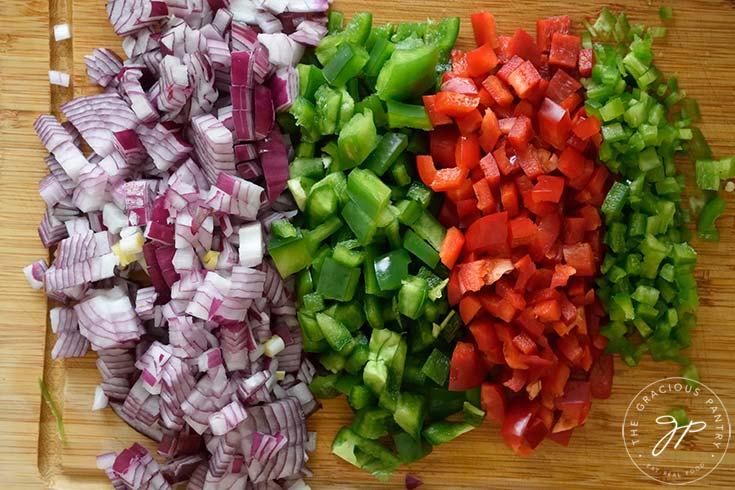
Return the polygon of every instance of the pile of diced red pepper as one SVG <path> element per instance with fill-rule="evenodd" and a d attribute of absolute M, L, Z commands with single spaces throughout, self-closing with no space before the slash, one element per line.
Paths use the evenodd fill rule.
<path fill-rule="evenodd" d="M 423 183 L 446 196 L 438 218 L 449 229 L 440 254 L 444 264 L 451 269 L 448 293 L 450 303 L 457 306 L 470 333 L 456 345 L 451 362 L 449 389 L 464 390 L 481 386 L 483 407 L 491 420 L 501 423 L 504 440 L 519 454 L 528 454 L 546 437 L 566 446 L 574 428 L 585 423 L 592 397 L 605 398 L 610 394 L 613 370 L 611 357 L 603 354 L 606 341 L 599 330 L 604 311 L 593 289 L 603 254 L 600 208 L 613 179 L 604 165 L 595 163 L 601 140 L 600 123 L 585 113 L 580 78 L 591 75 L 593 60 L 592 49 L 581 49 L 581 38 L 571 34 L 569 16 L 538 20 L 536 39 L 520 28 L 511 37 L 497 36 L 493 15 L 484 12 L 471 16 L 478 49 L 453 52 L 452 71 L 445 74 L 441 92 L 423 99 L 435 129 L 431 135 L 431 156 L 417 157 L 417 168 Z"/>

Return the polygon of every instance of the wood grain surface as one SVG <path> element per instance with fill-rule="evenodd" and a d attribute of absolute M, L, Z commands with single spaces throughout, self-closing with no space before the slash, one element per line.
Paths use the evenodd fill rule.
<path fill-rule="evenodd" d="M 95 469 L 94 456 L 102 451 L 117 450 L 142 439 L 109 411 L 90 412 L 94 388 L 99 381 L 92 353 L 85 359 L 52 362 L 47 356 L 53 344 L 47 337 L 47 303 L 42 294 L 29 289 L 19 269 L 46 254 L 34 231 L 45 207 L 36 192 L 38 180 L 44 175 L 43 150 L 31 127 L 37 114 L 56 110 L 67 98 L 96 91 L 87 81 L 82 57 L 96 46 L 120 48 L 104 14 L 104 0 L 9 0 L 0 2 L 0 336 L 0 481 L 9 489 L 38 489 L 87 490 L 109 488 L 103 475 Z M 531 457 L 518 458 L 503 444 L 497 427 L 488 424 L 455 442 L 436 449 L 432 455 L 407 469 L 424 480 L 426 489 L 580 488 L 655 488 L 661 486 L 646 478 L 629 462 L 619 431 L 626 407 L 636 393 L 653 380 L 678 374 L 675 364 L 646 362 L 634 371 L 617 362 L 614 393 L 610 400 L 595 402 L 587 425 L 575 433 L 570 449 L 545 442 Z M 678 74 L 681 86 L 699 100 L 705 121 L 701 126 L 717 155 L 735 155 L 735 55 L 733 49 L 734 1 L 667 1 L 676 13 L 667 39 L 656 44 L 657 64 L 667 72 Z M 729 195 L 729 208 L 720 222 L 723 240 L 718 243 L 695 242 L 700 255 L 696 274 L 700 287 L 701 307 L 691 355 L 699 367 L 702 380 L 719 394 L 731 414 L 735 415 L 735 370 L 731 367 L 735 345 L 735 200 Z M 521 25 L 534 33 L 536 18 L 568 13 L 578 22 L 584 15 L 594 16 L 602 3 L 589 1 L 565 2 L 525 2 L 412 0 L 335 1 L 335 7 L 350 15 L 361 8 L 374 11 L 376 22 L 417 20 L 448 15 L 463 16 L 460 46 L 470 46 L 472 35 L 467 16 L 477 10 L 490 10 L 496 14 L 499 32 L 510 33 Z M 333 400 L 309 421 L 310 430 L 319 430 L 318 448 L 309 463 L 316 475 L 310 482 L 313 488 L 352 489 L 403 488 L 403 469 L 388 483 L 380 483 L 330 454 L 329 447 L 335 431 L 350 418 L 345 400 Z M 42 404 L 36 380 L 43 375 L 62 411 L 68 440 L 62 444 L 56 437 L 53 417 Z M 717 470 L 692 488 L 735 488 L 735 457 L 730 451 Z M 627 10 L 633 20 L 656 24 L 660 2 L 628 1 L 613 3 L 612 8 Z M 73 72 L 73 88 L 49 90 L 46 71 L 51 67 Z M 71 22 L 74 39 L 60 43 L 49 42 L 49 24 Z M 691 164 L 681 166 L 691 177 Z"/>

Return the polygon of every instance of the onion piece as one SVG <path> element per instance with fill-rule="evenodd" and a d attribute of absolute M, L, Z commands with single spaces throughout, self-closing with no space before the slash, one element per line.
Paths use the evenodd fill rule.
<path fill-rule="evenodd" d="M 48 268 L 48 265 L 45 259 L 40 259 L 25 267 L 24 266 L 23 272 L 32 289 L 37 290 L 41 289 L 44 284 L 44 277 L 45 273 Z"/>
<path fill-rule="evenodd" d="M 58 24 L 53 26 L 54 40 L 58 42 L 72 38 L 71 32 L 70 25 L 66 23 Z"/>
<path fill-rule="evenodd" d="M 53 70 L 48 71 L 49 82 L 54 85 L 65 87 L 69 87 L 71 78 L 69 74 L 64 72 Z"/>

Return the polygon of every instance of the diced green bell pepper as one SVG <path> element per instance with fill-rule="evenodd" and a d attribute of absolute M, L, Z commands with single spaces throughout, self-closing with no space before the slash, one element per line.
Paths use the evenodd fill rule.
<path fill-rule="evenodd" d="M 425 407 L 426 401 L 424 396 L 404 391 L 400 394 L 396 409 L 392 416 L 394 420 L 406 433 L 410 435 L 416 440 L 420 440 L 425 414 Z"/>
<path fill-rule="evenodd" d="M 396 161 L 400 155 L 404 152 L 408 145 L 408 139 L 405 134 L 392 132 L 386 132 L 380 139 L 380 141 L 375 149 L 364 162 L 364 168 L 371 170 L 378 176 L 382 176 Z"/>
<path fill-rule="evenodd" d="M 361 273 L 360 269 L 356 267 L 348 267 L 336 261 L 330 257 L 324 260 L 317 285 L 317 292 L 327 299 L 331 299 L 344 302 L 351 301 L 354 296 L 360 277 Z"/>
<path fill-rule="evenodd" d="M 407 279 L 403 280 L 398 295 L 398 309 L 401 314 L 411 319 L 416 320 L 422 316 L 427 299 L 428 293 L 428 284 L 425 279 L 410 275 Z"/>
<path fill-rule="evenodd" d="M 323 313 L 316 313 L 316 320 L 325 338 L 331 347 L 336 351 L 348 356 L 354 347 L 354 340 L 348 329 L 338 321 Z"/>
<path fill-rule="evenodd" d="M 438 422 L 434 422 L 429 425 L 423 430 L 422 435 L 428 442 L 435 446 L 449 442 L 466 433 L 476 428 L 472 425 L 465 422 L 452 422 L 440 421 Z"/>
<path fill-rule="evenodd" d="M 373 266 L 378 284 L 381 290 L 386 291 L 399 289 L 403 280 L 408 277 L 408 266 L 411 260 L 407 252 L 401 249 L 389 253 L 374 259 Z"/>
<path fill-rule="evenodd" d="M 446 355 L 436 348 L 434 348 L 422 367 L 422 372 L 439 386 L 444 386 L 448 380 L 450 365 L 450 358 Z"/>
<path fill-rule="evenodd" d="M 437 65 L 439 60 L 439 52 L 436 47 L 425 46 L 414 49 L 396 49 L 391 57 L 384 65 L 378 76 L 376 87 L 376 91 L 380 98 L 386 101 L 392 100 L 401 101 L 421 95 L 434 86 Z"/>
<path fill-rule="evenodd" d="M 350 120 L 345 124 L 340 133 L 338 139 L 338 144 L 340 153 L 347 161 L 347 168 L 352 168 L 360 165 L 378 145 L 379 140 L 373 118 L 372 111 L 366 109 L 363 113 L 354 114 Z"/>

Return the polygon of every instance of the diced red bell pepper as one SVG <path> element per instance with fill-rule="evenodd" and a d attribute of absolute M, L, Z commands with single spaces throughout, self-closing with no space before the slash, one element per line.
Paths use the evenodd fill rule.
<path fill-rule="evenodd" d="M 585 219 L 576 217 L 564 218 L 563 243 L 566 245 L 571 245 L 583 241 L 585 230 Z"/>
<path fill-rule="evenodd" d="M 474 184 L 473 186 L 477 200 L 478 209 L 485 214 L 497 212 L 497 201 L 487 180 L 483 178 Z"/>
<path fill-rule="evenodd" d="M 508 212 L 501 212 L 482 217 L 470 226 L 465 235 L 465 245 L 467 253 L 486 252 L 490 253 L 502 251 L 506 247 L 507 235 Z"/>
<path fill-rule="evenodd" d="M 586 232 L 598 230 L 602 226 L 602 222 L 599 210 L 593 206 L 587 205 L 579 209 L 579 214 L 584 220 L 584 229 Z"/>
<path fill-rule="evenodd" d="M 486 413 L 486 418 L 494 422 L 502 425 L 505 415 L 506 399 L 504 390 L 502 386 L 496 383 L 488 382 L 483 382 L 481 386 L 481 407 Z"/>
<path fill-rule="evenodd" d="M 558 32 L 553 34 L 549 59 L 549 64 L 552 65 L 570 69 L 575 69 L 578 65 L 579 52 L 581 47 L 581 38 L 577 36 Z"/>
<path fill-rule="evenodd" d="M 529 143 L 534 136 L 532 123 L 529 117 L 522 115 L 516 117 L 513 125 L 508 136 L 508 141 L 514 148 L 519 149 L 527 148 Z"/>
<path fill-rule="evenodd" d="M 524 30 L 519 28 L 515 32 L 509 44 L 509 49 L 511 56 L 518 56 L 532 63 L 537 66 L 540 66 L 541 52 L 535 40 Z"/>
<path fill-rule="evenodd" d="M 461 135 L 467 136 L 475 134 L 480 129 L 483 122 L 483 117 L 479 110 L 476 109 L 465 115 L 456 117 L 455 120 Z"/>
<path fill-rule="evenodd" d="M 518 316 L 514 322 L 531 335 L 535 339 L 540 337 L 543 333 L 545 328 L 544 324 L 537 320 L 532 312 L 524 309 Z"/>
<path fill-rule="evenodd" d="M 561 308 L 559 302 L 556 300 L 548 300 L 536 304 L 533 308 L 533 311 L 540 321 L 547 323 L 558 321 L 561 319 Z"/>
<path fill-rule="evenodd" d="M 454 117 L 464 115 L 469 113 L 476 109 L 479 105 L 480 100 L 478 96 L 467 95 L 454 92 L 440 92 L 436 94 L 435 104 L 435 108 L 438 113 Z"/>
<path fill-rule="evenodd" d="M 528 374 L 526 370 L 517 369 L 513 369 L 512 374 L 510 378 L 503 382 L 503 385 L 510 389 L 512 391 L 516 393 L 520 391 L 526 386 Z"/>
<path fill-rule="evenodd" d="M 504 176 L 509 175 L 516 171 L 520 168 L 517 164 L 513 164 L 508 157 L 505 146 L 500 146 L 500 144 L 492 154 L 498 166 L 500 173 Z"/>
<path fill-rule="evenodd" d="M 599 399 L 606 399 L 610 397 L 612 389 L 614 370 L 614 363 L 612 355 L 600 355 L 593 363 L 590 372 L 589 382 L 592 396 Z"/>
<path fill-rule="evenodd" d="M 508 216 L 513 217 L 519 214 L 519 205 L 518 192 L 514 182 L 512 181 L 504 181 L 506 182 L 501 182 L 500 191 L 501 202 L 504 210 L 508 213 Z"/>
<path fill-rule="evenodd" d="M 463 200 L 469 199 L 474 197 L 474 191 L 472 187 L 472 180 L 467 179 L 463 181 L 459 187 L 446 192 L 446 197 L 450 200 L 456 204 Z"/>
<path fill-rule="evenodd" d="M 467 62 L 466 53 L 455 49 L 452 53 L 452 74 L 456 76 L 464 77 L 468 76 L 468 66 Z"/>
<path fill-rule="evenodd" d="M 458 167 L 464 168 L 470 170 L 478 166 L 480 161 L 480 144 L 477 134 L 472 133 L 468 135 L 463 135 L 458 138 L 458 140 L 455 151 L 456 151 L 455 160 Z"/>
<path fill-rule="evenodd" d="M 543 52 L 547 52 L 550 50 L 552 42 L 552 38 L 555 33 L 562 33 L 566 34 L 570 32 L 571 24 L 571 18 L 568 16 L 558 16 L 537 20 L 537 42 L 539 47 Z"/>
<path fill-rule="evenodd" d="M 500 184 L 500 171 L 498 167 L 498 164 L 493 155 L 493 153 L 489 153 L 480 160 L 480 166 L 488 183 L 492 189 L 497 189 Z"/>
<path fill-rule="evenodd" d="M 450 365 L 449 388 L 450 391 L 465 391 L 480 386 L 487 373 L 487 369 L 475 346 L 471 343 L 463 342 L 459 341 L 456 345 L 452 357 Z"/>
<path fill-rule="evenodd" d="M 473 77 L 485 76 L 498 65 L 498 60 L 492 44 L 487 43 L 467 53 L 468 72 L 472 78 Z"/>
<path fill-rule="evenodd" d="M 441 126 L 430 133 L 430 150 L 436 164 L 441 167 L 452 167 L 456 166 L 456 145 L 460 135 L 455 125 L 449 126 Z"/>
<path fill-rule="evenodd" d="M 482 85 L 488 92 L 496 104 L 501 106 L 508 107 L 513 103 L 514 97 L 504 82 L 494 75 L 490 75 L 484 80 Z"/>
<path fill-rule="evenodd" d="M 437 171 L 429 187 L 436 192 L 446 192 L 458 188 L 466 180 L 469 173 L 469 169 L 462 167 L 455 167 L 453 168 L 443 168 Z"/>
<path fill-rule="evenodd" d="M 437 174 L 437 170 L 434 164 L 433 158 L 430 156 L 424 155 L 420 155 L 416 157 L 416 167 L 420 178 L 425 185 L 430 186 L 432 185 Z"/>
<path fill-rule="evenodd" d="M 478 47 L 489 43 L 493 49 L 498 47 L 498 42 L 496 30 L 496 24 L 493 14 L 486 12 L 480 12 L 471 15 L 471 21 L 475 40 Z"/>
<path fill-rule="evenodd" d="M 444 201 L 437 216 L 438 221 L 446 228 L 449 228 L 458 225 L 458 215 L 457 211 L 456 206 L 453 201 L 447 198 Z"/>
<path fill-rule="evenodd" d="M 515 267 L 518 272 L 514 289 L 517 291 L 525 290 L 527 283 L 536 271 L 536 266 L 529 255 L 525 255 L 514 264 Z"/>
<path fill-rule="evenodd" d="M 565 185 L 565 179 L 561 177 L 549 175 L 540 175 L 538 178 L 537 183 L 534 187 L 532 193 L 532 198 L 538 202 L 546 202 L 559 203 L 563 194 Z"/>
<path fill-rule="evenodd" d="M 442 262 L 448 268 L 452 269 L 461 254 L 465 241 L 464 235 L 455 226 L 448 229 L 443 242 L 442 243 L 439 254 Z"/>
<path fill-rule="evenodd" d="M 456 201 L 456 205 L 458 217 L 458 226 L 463 229 L 467 228 L 478 219 L 482 216 L 481 212 L 477 206 L 477 200 L 473 197 L 469 198 Z M 468 180 L 466 182 L 469 186 L 470 191 L 472 191 L 472 182 Z"/>
<path fill-rule="evenodd" d="M 564 447 L 568 447 L 570 443 L 571 438 L 573 434 L 573 428 L 568 430 L 559 432 L 551 432 L 547 434 L 547 438 L 556 443 Z"/>
<path fill-rule="evenodd" d="M 478 90 L 478 95 L 480 98 L 480 106 L 486 108 L 492 107 L 495 103 L 489 92 L 483 87 Z"/>
<path fill-rule="evenodd" d="M 450 306 L 455 306 L 461 301 L 462 295 L 459 284 L 459 276 L 457 268 L 453 268 L 450 272 L 449 277 L 449 281 L 447 287 L 447 296 Z"/>
<path fill-rule="evenodd" d="M 505 322 L 509 322 L 512 321 L 517 311 L 513 306 L 495 293 L 485 292 L 484 291 L 480 293 L 479 297 L 484 309 L 493 316 Z"/>
<path fill-rule="evenodd" d="M 546 97 L 559 104 L 563 102 L 582 88 L 581 83 L 562 69 L 558 69 L 551 79 L 546 92 Z"/>
<path fill-rule="evenodd" d="M 599 120 L 593 116 L 589 116 L 574 124 L 572 131 L 577 136 L 585 142 L 601 132 L 601 126 Z"/>
<path fill-rule="evenodd" d="M 572 128 L 572 123 L 568 112 L 549 98 L 545 98 L 538 112 L 537 118 L 540 136 L 543 140 L 560 150 L 565 148 L 567 139 Z"/>
<path fill-rule="evenodd" d="M 527 355 L 531 355 L 538 352 L 538 348 L 536 342 L 531 339 L 524 331 L 522 331 L 512 339 L 513 344 L 523 353 Z"/>
<path fill-rule="evenodd" d="M 498 295 L 513 306 L 517 310 L 523 310 L 526 306 L 526 301 L 524 295 L 514 290 L 509 280 L 505 278 L 497 281 L 495 285 L 495 290 Z"/>
<path fill-rule="evenodd" d="M 590 48 L 586 48 L 581 50 L 579 54 L 578 67 L 579 74 L 583 77 L 590 77 L 592 73 L 592 69 L 594 64 L 594 51 Z"/>
<path fill-rule="evenodd" d="M 500 80 L 506 83 L 509 83 L 509 76 L 526 61 L 518 55 L 514 55 L 499 69 L 496 75 Z"/>
<path fill-rule="evenodd" d="M 479 139 L 480 145 L 486 153 L 492 152 L 502 134 L 499 126 L 499 122 L 495 114 L 492 109 L 487 108 L 480 127 Z"/>
<path fill-rule="evenodd" d="M 585 159 L 583 155 L 572 147 L 566 147 L 559 156 L 558 170 L 563 174 L 571 181 L 583 174 L 585 167 Z"/>
<path fill-rule="evenodd" d="M 529 61 L 525 61 L 514 71 L 508 76 L 507 82 L 514 90 L 517 95 L 521 98 L 529 98 L 534 94 L 542 79 L 534 65 Z"/>
<path fill-rule="evenodd" d="M 460 315 L 464 324 L 468 326 L 482 309 L 482 305 L 477 297 L 472 294 L 467 294 L 460 300 L 459 307 Z"/>
<path fill-rule="evenodd" d="M 528 455 L 538 446 L 549 431 L 541 418 L 536 416 L 538 409 L 538 404 L 527 400 L 515 399 L 509 403 L 509 405 L 506 410 L 501 432 L 506 443 L 519 455 Z"/>
<path fill-rule="evenodd" d="M 553 432 L 560 432 L 574 428 L 583 425 L 587 419 L 591 404 L 591 394 L 589 382 L 583 381 L 569 380 L 566 385 L 563 397 L 556 400 L 556 408 L 562 411 L 562 415 L 553 428 Z"/>
<path fill-rule="evenodd" d="M 529 245 L 538 231 L 534 222 L 528 218 L 524 217 L 520 217 L 510 221 L 509 225 L 510 229 L 510 233 L 511 247 L 514 248 L 520 246 Z"/>
<path fill-rule="evenodd" d="M 436 110 L 436 95 L 427 95 L 423 97 L 423 101 L 428 115 L 433 127 L 435 128 L 442 125 L 452 124 L 452 119 L 448 116 L 444 114 L 440 113 Z"/>
<path fill-rule="evenodd" d="M 478 95 L 478 89 L 477 85 L 472 78 L 459 76 L 453 73 L 453 76 L 443 81 L 441 91 L 446 92 L 453 92 L 468 95 Z"/>
<path fill-rule="evenodd" d="M 512 57 L 510 54 L 509 48 L 511 39 L 509 36 L 497 36 L 498 44 L 496 51 L 498 59 L 501 64 L 506 64 Z"/>
<path fill-rule="evenodd" d="M 526 176 L 532 179 L 537 177 L 543 173 L 543 170 L 537 156 L 536 150 L 532 148 L 518 149 L 516 155 L 516 162 L 522 169 Z"/>
<path fill-rule="evenodd" d="M 534 118 L 536 111 L 533 104 L 527 100 L 521 100 L 516 106 L 513 112 L 514 117 L 524 116 L 530 119 Z"/>

